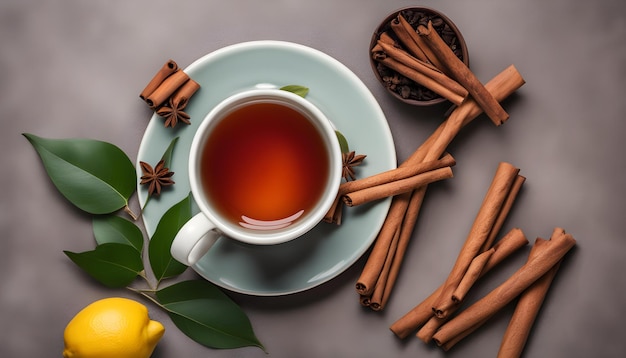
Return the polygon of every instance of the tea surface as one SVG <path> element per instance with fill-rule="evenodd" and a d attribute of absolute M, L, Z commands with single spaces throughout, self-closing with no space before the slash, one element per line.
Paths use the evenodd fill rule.
<path fill-rule="evenodd" d="M 207 141 L 203 150 L 201 166 L 202 185 L 209 199 L 229 221 L 256 228 L 272 229 L 287 225 L 291 221 L 312 209 L 323 194 L 329 172 L 329 159 L 322 137 L 312 123 L 298 111 L 280 104 L 260 102 L 246 105 L 236 109 L 225 116 L 216 126 Z"/>

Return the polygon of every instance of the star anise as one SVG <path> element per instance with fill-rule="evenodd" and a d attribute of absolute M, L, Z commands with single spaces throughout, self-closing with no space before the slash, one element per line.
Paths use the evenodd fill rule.
<path fill-rule="evenodd" d="M 342 153 L 343 165 L 342 173 L 342 177 L 347 181 L 356 179 L 355 173 L 353 167 L 360 165 L 363 161 L 367 155 L 355 155 L 354 151 L 346 153 Z"/>
<path fill-rule="evenodd" d="M 157 163 L 157 165 L 153 168 L 147 163 L 140 161 L 140 164 L 143 174 L 140 179 L 141 179 L 140 184 L 144 185 L 149 183 L 148 194 L 150 196 L 156 192 L 159 195 L 163 186 L 169 186 L 175 183 L 171 178 L 175 173 L 168 170 L 170 169 L 164 166 L 164 160 L 162 160 Z"/>
<path fill-rule="evenodd" d="M 171 97 L 168 105 L 161 107 L 157 112 L 157 114 L 165 118 L 165 127 L 175 127 L 179 121 L 186 124 L 190 124 L 190 115 L 183 111 L 187 104 L 188 99 L 184 97 L 175 103 Z"/>

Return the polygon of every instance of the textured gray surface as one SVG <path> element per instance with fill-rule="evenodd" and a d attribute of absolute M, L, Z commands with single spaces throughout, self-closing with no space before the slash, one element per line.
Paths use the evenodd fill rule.
<path fill-rule="evenodd" d="M 420 3 L 439 9 L 455 21 L 468 43 L 472 68 L 483 82 L 513 63 L 528 82 L 505 106 L 512 118 L 498 129 L 484 116 L 463 131 L 449 149 L 458 161 L 453 179 L 430 189 L 392 297 L 385 312 L 375 313 L 360 307 L 353 287 L 365 259 L 329 283 L 301 294 L 270 299 L 231 294 L 249 315 L 258 336 L 272 357 L 494 357 L 511 311 L 510 306 L 481 329 L 447 353 L 412 337 L 400 342 L 387 328 L 444 280 L 464 240 L 498 162 L 508 161 L 519 167 L 528 180 L 504 229 L 519 226 L 532 241 L 536 236 L 548 237 L 555 226 L 562 226 L 578 240 L 578 247 L 569 254 L 549 293 L 526 348 L 526 357 L 619 357 L 626 349 L 624 266 L 626 262 L 626 243 L 623 232 L 626 163 L 622 154 L 626 87 L 626 7 L 621 0 L 603 0 L 594 2 L 481 0 L 472 2 L 426 1 Z M 400 161 L 408 156 L 437 126 L 446 107 L 423 109 L 403 105 L 382 90 L 370 70 L 366 49 L 377 22 L 395 9 L 416 3 L 406 1 L 344 0 L 295 1 L 58 1 L 4 0 L 0 5 L 0 160 L 2 164 L 0 215 L 0 323 L 0 357 L 60 357 L 63 328 L 79 309 L 98 298 L 119 295 L 140 299 L 127 290 L 108 290 L 92 282 L 63 255 L 62 250 L 83 251 L 93 248 L 90 219 L 65 202 L 44 174 L 39 158 L 20 133 L 31 132 L 47 137 L 87 137 L 113 142 L 135 159 L 141 136 L 151 113 L 136 96 L 166 58 L 173 58 L 182 66 L 222 46 L 249 40 L 272 39 L 298 42 L 326 52 L 352 69 L 373 92 L 388 117 Z M 152 316 L 165 324 L 168 331 L 155 352 L 154 357 L 267 357 L 260 349 L 210 350 L 193 342 L 180 333 L 157 307 L 149 305 Z M 489 291 L 524 262 L 526 253 L 515 256 L 472 293 L 474 299 Z"/>

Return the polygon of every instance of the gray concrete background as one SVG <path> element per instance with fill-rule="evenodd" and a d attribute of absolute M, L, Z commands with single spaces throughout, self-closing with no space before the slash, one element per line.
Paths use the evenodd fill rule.
<path fill-rule="evenodd" d="M 520 226 L 530 239 L 549 236 L 555 226 L 562 226 L 579 241 L 560 270 L 535 325 L 525 351 L 527 357 L 618 357 L 626 350 L 626 290 L 623 273 L 626 265 L 626 242 L 623 234 L 626 162 L 623 155 L 626 103 L 626 7 L 621 0 L 603 0 L 594 2 L 485 0 L 467 2 L 449 1 L 352 0 L 185 1 L 60 1 L 6 0 L 0 4 L 0 152 L 2 197 L 0 204 L 0 357 L 59 357 L 63 346 L 62 335 L 65 325 L 80 308 L 97 299 L 112 296 L 132 297 L 147 304 L 153 317 L 165 324 L 167 331 L 154 357 L 494 357 L 513 308 L 509 307 L 448 353 L 411 337 L 400 342 L 387 327 L 444 281 L 468 232 L 498 162 L 507 160 L 520 168 L 528 180 L 503 230 Z M 397 8 L 420 4 L 439 9 L 455 21 L 468 43 L 472 69 L 485 82 L 508 65 L 515 64 L 528 83 L 504 105 L 512 118 L 498 129 L 485 117 L 465 128 L 449 149 L 458 161 L 454 178 L 429 190 L 393 296 L 384 312 L 374 313 L 359 306 L 354 287 L 365 257 L 337 278 L 315 289 L 291 296 L 267 298 L 230 294 L 245 310 L 269 355 L 258 349 L 213 350 L 198 345 L 179 332 L 163 312 L 129 291 L 106 289 L 89 279 L 65 257 L 61 250 L 84 251 L 94 248 L 90 219 L 64 201 L 46 177 L 37 155 L 20 133 L 30 132 L 47 137 L 89 137 L 114 143 L 135 159 L 139 143 L 151 113 L 136 96 L 166 58 L 173 58 L 183 67 L 205 54 L 229 44 L 258 39 L 287 40 L 311 46 L 337 58 L 358 75 L 374 94 L 388 118 L 400 161 L 407 157 L 440 123 L 445 107 L 424 109 L 405 105 L 388 95 L 376 81 L 368 63 L 367 46 L 378 21 Z M 526 260 L 525 252 L 512 258 L 473 292 L 473 299 L 480 297 L 511 274 Z"/>

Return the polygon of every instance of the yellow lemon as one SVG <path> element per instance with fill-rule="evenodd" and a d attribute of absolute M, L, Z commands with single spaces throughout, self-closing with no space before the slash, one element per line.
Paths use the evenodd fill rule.
<path fill-rule="evenodd" d="M 133 300 L 122 298 L 107 298 L 95 302 L 82 309 L 68 324 L 64 333 L 65 348 L 63 352 L 63 358 L 149 358 L 156 345 L 163 335 L 165 330 L 162 324 L 156 321 L 150 320 L 147 307 Z"/>

